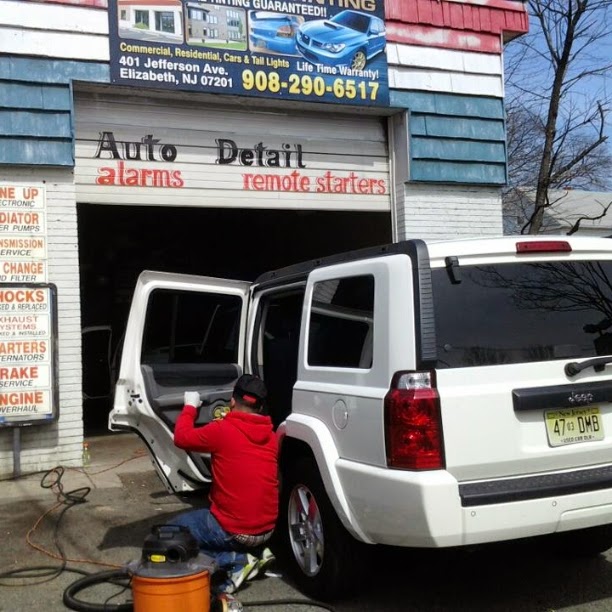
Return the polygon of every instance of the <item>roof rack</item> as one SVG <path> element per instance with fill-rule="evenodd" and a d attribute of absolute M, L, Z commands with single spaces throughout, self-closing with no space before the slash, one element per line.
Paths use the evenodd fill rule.
<path fill-rule="evenodd" d="M 404 254 L 409 255 L 414 252 L 415 244 L 421 240 L 409 240 L 359 249 L 340 253 L 295 264 L 264 273 L 257 277 L 254 282 L 259 285 L 264 284 L 273 285 L 281 281 L 285 283 L 289 280 L 298 281 L 304 279 L 312 270 L 323 267 L 341 263 L 396 254 Z"/>

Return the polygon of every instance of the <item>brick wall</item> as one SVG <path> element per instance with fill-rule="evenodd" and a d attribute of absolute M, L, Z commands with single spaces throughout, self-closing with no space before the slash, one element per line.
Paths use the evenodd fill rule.
<path fill-rule="evenodd" d="M 405 239 L 417 237 L 425 239 L 442 239 L 502 235 L 501 195 L 499 189 L 484 187 L 456 187 L 438 186 L 434 189 L 429 185 L 407 184 L 400 198 L 400 188 L 398 184 L 397 221 L 398 238 Z"/>
<path fill-rule="evenodd" d="M 48 251 L 48 281 L 57 285 L 58 310 L 59 421 L 49 425 L 34 425 L 21 428 L 21 448 L 20 461 L 22 474 L 51 468 L 57 465 L 72 466 L 81 465 L 83 430 L 82 416 L 80 306 L 76 206 L 74 183 L 72 170 L 38 168 L 34 169 L 0 166 L 0 181 L 13 182 L 44 182 L 46 186 Z M 13 428 L 1 428 L 0 433 L 0 478 L 13 474 Z"/>

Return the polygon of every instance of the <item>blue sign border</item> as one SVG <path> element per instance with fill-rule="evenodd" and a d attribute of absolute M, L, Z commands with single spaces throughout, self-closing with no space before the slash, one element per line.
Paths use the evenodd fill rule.
<path fill-rule="evenodd" d="M 152 0 L 153 8 L 125 0 L 109 0 L 110 75 L 112 83 L 142 88 L 188 91 L 365 106 L 389 106 L 389 94 L 384 17 L 384 0 L 357 0 L 349 3 L 360 6 L 360 10 L 341 8 L 336 0 Z"/>

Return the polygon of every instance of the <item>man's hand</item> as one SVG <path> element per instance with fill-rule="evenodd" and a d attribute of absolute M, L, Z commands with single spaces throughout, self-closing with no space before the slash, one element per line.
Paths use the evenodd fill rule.
<path fill-rule="evenodd" d="M 193 406 L 198 409 L 202 404 L 199 393 L 194 391 L 186 391 L 184 395 L 184 404 L 187 405 Z"/>

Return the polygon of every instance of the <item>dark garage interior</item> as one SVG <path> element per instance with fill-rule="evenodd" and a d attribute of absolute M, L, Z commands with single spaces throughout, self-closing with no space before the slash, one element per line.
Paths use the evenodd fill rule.
<path fill-rule="evenodd" d="M 112 404 L 113 386 L 119 363 L 122 337 L 136 280 L 144 269 L 248 280 L 253 280 L 262 272 L 305 260 L 392 241 L 390 212 L 361 212 L 219 209 L 79 204 L 78 214 L 81 308 L 84 415 L 85 435 L 95 435 L 107 432 L 107 416 Z"/>

